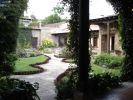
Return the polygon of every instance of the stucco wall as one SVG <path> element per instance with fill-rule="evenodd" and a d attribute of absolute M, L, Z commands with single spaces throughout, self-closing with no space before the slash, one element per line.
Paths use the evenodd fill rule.
<path fill-rule="evenodd" d="M 34 43 L 37 45 L 33 47 L 39 47 L 41 43 L 41 29 L 37 29 L 25 28 L 21 28 L 19 29 L 18 40 L 17 38 L 18 43 L 17 43 L 21 48 L 21 46 L 24 47 L 24 45 L 28 45 L 27 44 L 32 46 L 33 38 L 37 38 L 37 42 L 36 40 L 37 43 Z"/>
<path fill-rule="evenodd" d="M 41 35 L 42 33 L 41 37 L 41 41 L 42 41 L 46 38 L 48 38 L 52 39 L 55 44 L 56 42 L 56 45 L 58 45 L 58 41 L 57 37 L 53 36 L 51 31 L 53 30 L 50 28 L 43 28 L 41 31 Z"/>

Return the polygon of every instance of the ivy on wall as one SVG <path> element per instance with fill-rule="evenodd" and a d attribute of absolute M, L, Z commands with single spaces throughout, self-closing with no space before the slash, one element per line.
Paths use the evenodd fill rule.
<path fill-rule="evenodd" d="M 26 28 L 19 28 L 18 32 L 19 34 L 18 33 L 17 43 L 17 47 L 23 49 L 23 48 L 27 48 L 31 47 L 32 43 L 31 45 L 32 41 L 32 29 Z"/>
<path fill-rule="evenodd" d="M 111 4 L 114 8 L 114 9 L 118 14 L 119 12 L 119 28 L 122 40 L 122 49 L 123 49 L 125 54 L 125 58 L 123 66 L 122 75 L 122 79 L 125 81 L 130 80 L 130 81 L 132 80 L 133 82 L 133 52 L 132 54 L 133 48 L 133 33 L 132 35 L 133 31 L 133 1 L 131 0 L 106 0 L 111 3 Z"/>

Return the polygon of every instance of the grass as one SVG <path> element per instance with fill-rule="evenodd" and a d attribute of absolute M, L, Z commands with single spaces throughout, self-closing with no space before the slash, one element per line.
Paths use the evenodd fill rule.
<path fill-rule="evenodd" d="M 30 71 L 34 71 L 39 69 L 37 68 L 31 67 L 30 64 L 33 64 L 46 61 L 48 57 L 47 57 L 43 55 L 35 57 L 23 58 L 19 58 L 16 62 L 15 67 L 15 71 L 13 72 L 17 72 Z"/>
<path fill-rule="evenodd" d="M 120 68 L 116 68 L 112 69 L 106 68 L 93 64 L 92 65 L 92 70 L 93 70 L 95 74 L 108 73 L 110 73 L 115 76 L 120 76 L 121 72 L 120 73 Z"/>
<path fill-rule="evenodd" d="M 72 59 L 65 59 L 65 62 L 72 63 L 74 63 L 74 60 Z"/>
<path fill-rule="evenodd" d="M 120 76 L 121 72 L 120 73 L 120 68 L 116 68 L 112 69 L 106 68 L 93 64 L 92 65 L 92 69 L 95 74 L 108 73 L 110 73 L 115 76 Z M 65 61 L 69 63 L 73 63 L 75 61 L 71 59 L 66 59 Z"/>

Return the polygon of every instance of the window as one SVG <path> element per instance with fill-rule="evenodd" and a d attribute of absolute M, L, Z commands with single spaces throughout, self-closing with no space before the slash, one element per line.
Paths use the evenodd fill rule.
<path fill-rule="evenodd" d="M 93 38 L 93 47 L 98 47 L 98 42 L 97 44 L 98 38 L 99 37 L 95 36 Z"/>

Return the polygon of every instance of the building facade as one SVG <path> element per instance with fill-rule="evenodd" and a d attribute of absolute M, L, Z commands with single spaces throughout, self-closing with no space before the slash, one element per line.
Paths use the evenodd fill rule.
<path fill-rule="evenodd" d="M 96 53 L 100 54 L 101 53 L 109 53 L 122 54 L 121 44 L 120 39 L 121 39 L 119 34 L 118 27 L 118 16 L 116 15 L 112 16 L 110 16 L 101 18 L 93 19 L 90 20 L 91 25 L 98 25 L 99 27 L 99 32 L 93 34 L 95 35 L 92 36 L 91 43 L 93 48 L 93 52 Z"/>
<path fill-rule="evenodd" d="M 121 44 L 120 39 L 121 39 L 119 35 L 118 26 L 118 16 L 116 15 L 112 16 L 110 16 L 101 18 L 93 19 L 90 20 L 90 27 L 91 37 L 90 42 L 92 51 L 94 54 L 109 53 L 122 54 Z M 60 23 L 55 23 L 46 25 L 42 27 L 36 28 L 32 28 L 31 31 L 31 43 L 33 48 L 39 48 L 37 47 L 41 46 L 42 41 L 46 38 L 52 39 L 55 44 L 59 47 L 65 46 L 67 44 L 68 34 L 70 32 L 68 28 L 68 23 L 64 22 L 58 22 Z"/>

